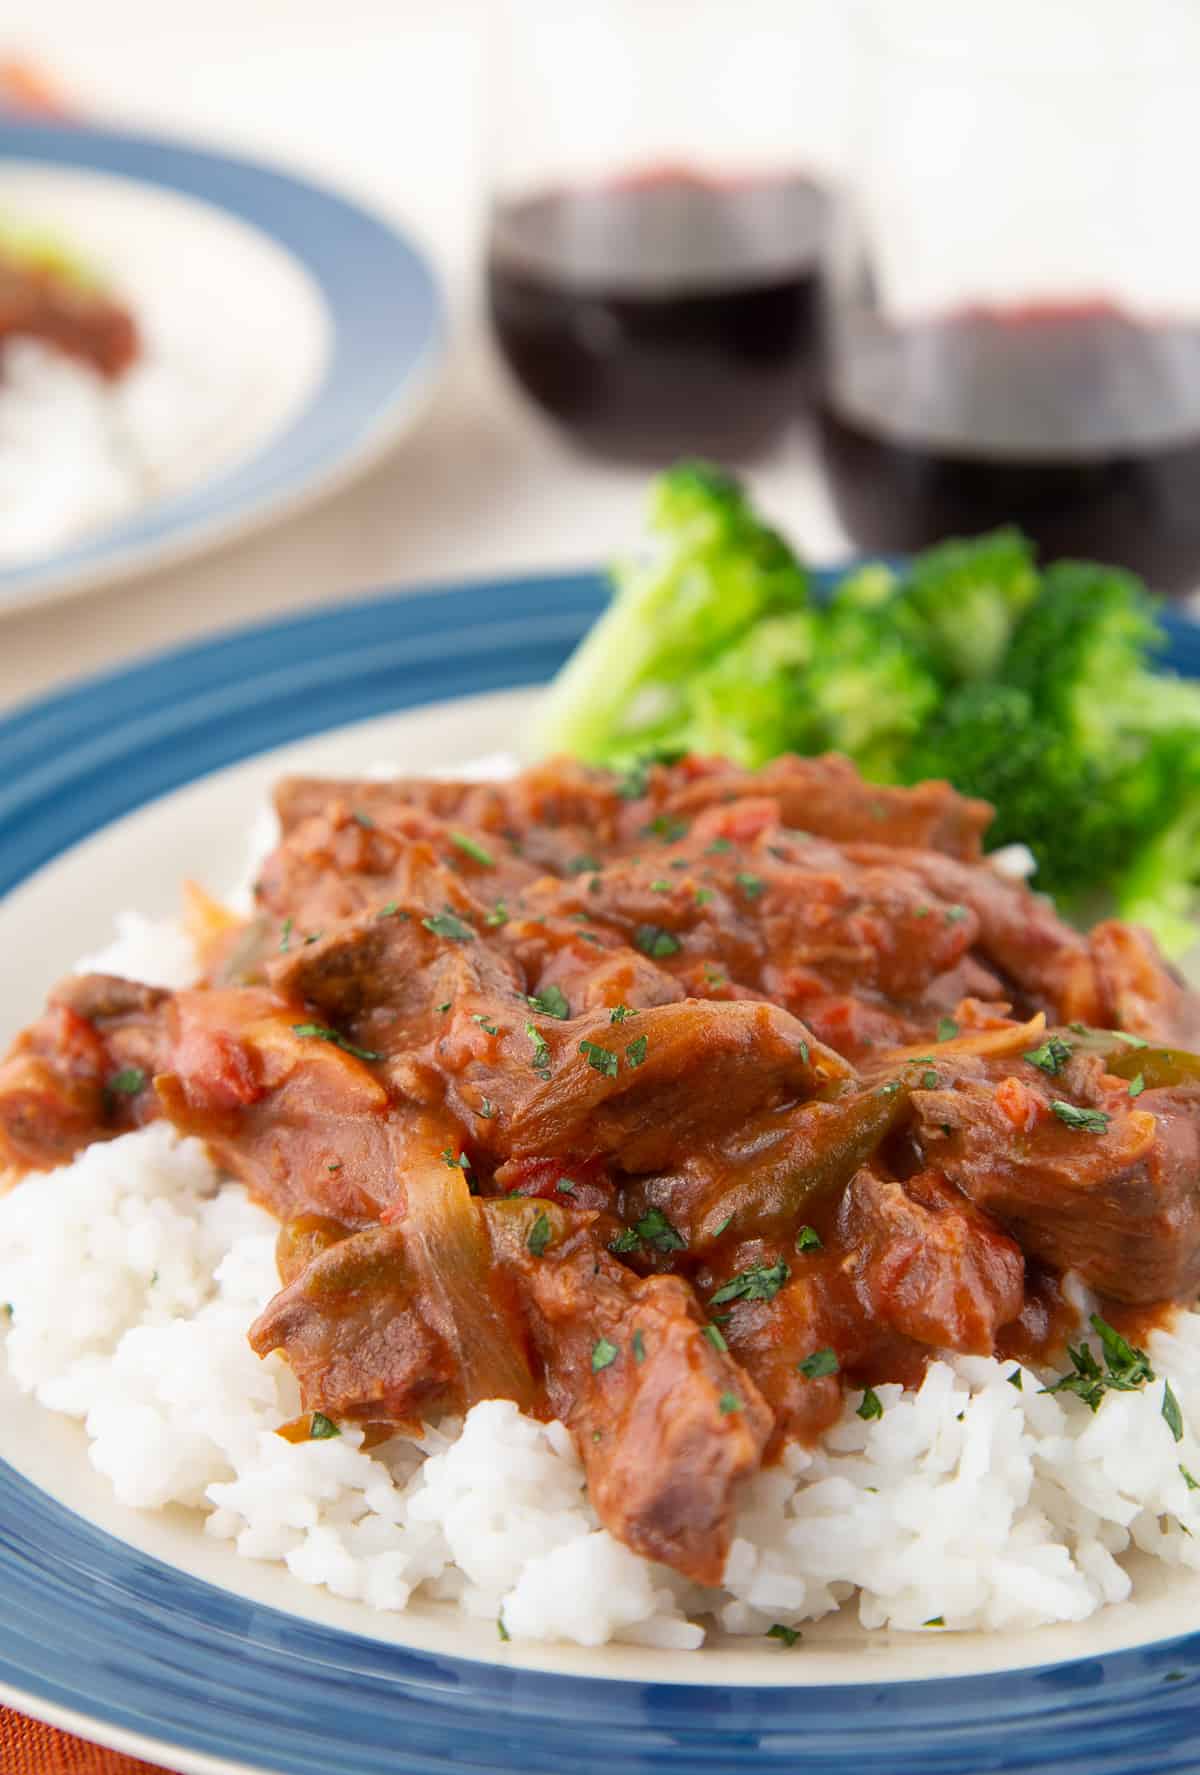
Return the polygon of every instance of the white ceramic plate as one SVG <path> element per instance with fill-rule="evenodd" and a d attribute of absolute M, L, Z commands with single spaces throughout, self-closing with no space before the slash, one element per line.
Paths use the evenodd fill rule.
<path fill-rule="evenodd" d="M 156 475 L 137 508 L 85 523 L 80 532 L 20 556 L 0 552 L 0 612 L 164 565 L 268 522 L 362 468 L 409 426 L 423 407 L 441 347 L 441 305 L 429 267 L 411 241 L 352 202 L 270 169 L 165 142 L 88 129 L 0 123 L 0 214 L 59 235 L 97 265 L 136 312 L 147 344 L 147 367 L 134 367 L 126 386 L 136 392 L 141 435 L 151 441 Z"/>
<path fill-rule="evenodd" d="M 1200 1580 L 1141 1563 L 1136 1599 L 1079 1624 L 1011 1635 L 861 1633 L 851 1616 L 810 1625 L 796 1654 L 737 1639 L 690 1654 L 631 1648 L 498 1646 L 494 1631 L 433 1603 L 385 1616 L 302 1585 L 281 1567 L 252 1564 L 202 1534 L 199 1517 L 180 1511 L 143 1515 L 120 1506 L 87 1463 L 81 1431 L 22 1399 L 0 1381 L 0 1652 L 0 1690 L 19 1705 L 189 1770 L 308 1770 L 329 1754 L 340 1775 L 433 1775 L 433 1771 L 719 1771 L 950 1772 L 1082 1770 L 1120 1775 L 1182 1769 L 1200 1665 Z M 71 959 L 105 942 L 117 911 L 174 912 L 180 879 L 191 874 L 219 891 L 241 873 L 249 825 L 282 770 L 356 773 L 388 760 L 404 771 L 438 770 L 512 745 L 531 693 L 523 687 L 554 669 L 603 600 L 603 584 L 591 575 L 478 584 L 440 593 L 378 599 L 244 631 L 84 685 L 0 725 L 0 818 L 12 840 L 0 861 L 0 885 L 16 883 L 0 906 L 0 1039 L 24 1023 Z M 1200 664 L 1197 631 L 1174 624 L 1175 664 Z M 430 701 L 449 688 L 474 694 Z"/>

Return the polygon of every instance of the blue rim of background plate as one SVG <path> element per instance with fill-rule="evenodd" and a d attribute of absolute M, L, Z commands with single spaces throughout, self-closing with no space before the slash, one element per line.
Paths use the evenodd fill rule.
<path fill-rule="evenodd" d="M 333 475 L 378 436 L 426 380 L 445 333 L 442 302 L 434 274 L 422 253 L 393 226 L 343 196 L 273 168 L 164 139 L 95 128 L 0 120 L 0 163 L 22 161 L 128 178 L 215 206 L 265 234 L 294 257 L 317 284 L 327 307 L 331 334 L 329 358 L 319 385 L 295 418 L 244 461 L 31 564 L 0 569 L 0 603 L 105 568 L 132 568 L 160 548 L 188 545 L 210 532 L 251 522 L 269 507 Z"/>
<path fill-rule="evenodd" d="M 0 1462 L 0 1682 L 32 1708 L 63 1709 L 100 1731 L 141 1733 L 165 1760 L 188 1750 L 287 1775 L 327 1768 L 339 1775 L 614 1775 L 746 1775 L 746 1770 L 836 1775 L 979 1775 L 984 1771 L 1071 1771 L 1075 1775 L 1164 1775 L 1200 1764 L 1200 1634 L 1065 1663 L 990 1675 L 810 1688 L 715 1687 L 565 1677 L 417 1651 L 329 1628 L 252 1602 L 192 1577 L 101 1532 Z M 0 725 L 0 893 L 103 825 L 192 780 L 278 744 L 431 701 L 537 683 L 551 675 L 605 601 L 605 580 L 589 573 L 493 581 L 361 600 L 243 630 L 139 662 L 25 707 Z M 1170 618 L 1171 666 L 1200 677 L 1200 626 Z"/>

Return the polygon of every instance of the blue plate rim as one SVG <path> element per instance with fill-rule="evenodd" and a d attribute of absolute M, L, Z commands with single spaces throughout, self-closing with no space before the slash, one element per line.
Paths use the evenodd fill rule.
<path fill-rule="evenodd" d="M 186 1767 L 299 1775 L 337 1748 L 341 1775 L 440 1775 L 467 1770 L 605 1773 L 615 1764 L 635 1775 L 680 1771 L 857 1771 L 866 1755 L 879 1773 L 1072 1770 L 1085 1775 L 1148 1775 L 1194 1767 L 1200 1687 L 1200 1632 L 1092 1657 L 987 1675 L 814 1687 L 705 1687 L 552 1674 L 424 1652 L 331 1629 L 219 1589 L 114 1539 L 0 1463 L 0 1691 L 25 1710 Z M 240 758 L 371 715 L 544 680 L 603 605 L 606 581 L 594 571 L 517 576 L 374 594 L 244 628 L 139 660 L 25 705 L 0 723 L 0 893 L 26 880 L 45 862 L 114 819 Z M 1169 616 L 1170 665 L 1200 677 L 1200 624 Z"/>
<path fill-rule="evenodd" d="M 0 119 L 0 163 L 17 161 L 122 177 L 212 205 L 267 236 L 303 268 L 322 295 L 330 327 L 330 349 L 320 382 L 300 409 L 250 454 L 187 488 L 31 562 L 0 569 L 0 614 L 173 563 L 267 525 L 360 472 L 416 417 L 434 386 L 447 335 L 445 304 L 429 257 L 410 232 L 377 213 L 364 201 L 280 166 L 159 134 L 107 127 Z"/>

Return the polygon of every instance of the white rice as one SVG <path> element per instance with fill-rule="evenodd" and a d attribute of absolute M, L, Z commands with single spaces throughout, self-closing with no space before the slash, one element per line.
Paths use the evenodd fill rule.
<path fill-rule="evenodd" d="M 162 316 L 142 314 L 143 354 L 120 379 L 111 382 L 90 366 L 33 339 L 15 338 L 6 344 L 0 394 L 0 567 L 27 561 L 115 521 L 195 478 L 196 460 L 207 459 L 245 388 L 246 370 L 232 351 L 217 372 L 193 340 L 162 324 Z"/>
<path fill-rule="evenodd" d="M 712 1620 L 731 1634 L 759 1634 L 849 1606 L 869 1628 L 1017 1629 L 1084 1618 L 1131 1593 L 1121 1556 L 1134 1546 L 1170 1564 L 1200 1569 L 1200 1496 L 1184 1475 L 1200 1470 L 1200 1313 L 1182 1312 L 1149 1342 L 1158 1379 L 1139 1393 L 1108 1393 L 1094 1416 L 1077 1398 L 1042 1394 L 1038 1375 L 988 1358 L 945 1357 L 932 1363 L 918 1392 L 880 1386 L 883 1416 L 863 1422 L 856 1393 L 818 1450 L 791 1449 L 784 1463 L 746 1485 L 722 1591 L 703 1591 L 626 1550 L 598 1525 L 567 1430 L 523 1418 L 509 1402 L 485 1402 L 457 1421 L 364 1453 L 359 1430 L 294 1446 L 273 1433 L 300 1408 L 295 1382 L 279 1356 L 258 1361 L 245 1339 L 249 1321 L 277 1288 L 273 1220 L 215 1172 L 201 1145 L 160 1125 L 89 1149 L 50 1181 L 35 1175 L 0 1201 L 0 1300 L 9 1304 L 6 1361 L 17 1386 L 85 1425 L 91 1461 L 126 1504 L 149 1510 L 179 1503 L 203 1513 L 205 1532 L 232 1541 L 244 1557 L 284 1562 L 295 1578 L 382 1610 L 403 1610 L 415 1593 L 455 1602 L 472 1616 L 502 1620 L 512 1639 L 699 1647 Z M 128 915 L 113 946 L 90 962 L 164 984 L 185 984 L 195 966 L 179 926 Z M 1164 1376 L 1170 1377 L 1186 1426 L 1178 1444 L 1162 1414 Z"/>

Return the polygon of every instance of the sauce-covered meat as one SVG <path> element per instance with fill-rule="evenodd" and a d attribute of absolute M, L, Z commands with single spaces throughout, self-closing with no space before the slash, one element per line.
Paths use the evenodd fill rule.
<path fill-rule="evenodd" d="M 1051 1355 L 1073 1322 L 1061 1279 L 1074 1271 L 1114 1309 L 1150 1314 L 1200 1286 L 1200 1058 L 1200 1009 L 1141 932 L 1110 923 L 1082 935 L 980 858 L 987 810 L 941 784 L 878 790 L 838 759 L 782 759 L 755 776 L 707 759 L 613 775 L 571 764 L 546 765 L 504 784 L 287 780 L 278 790 L 281 841 L 262 869 L 250 920 L 206 914 L 204 983 L 174 994 L 105 978 L 68 980 L 0 1067 L 0 1158 L 22 1169 L 57 1166 L 81 1146 L 162 1117 L 206 1140 L 219 1162 L 280 1218 L 280 1291 L 250 1330 L 256 1350 L 285 1352 L 306 1408 L 387 1431 L 499 1396 L 566 1423 L 576 1436 L 599 1515 L 630 1546 L 706 1584 L 720 1580 L 741 1481 L 794 1437 L 812 1438 L 838 1416 L 846 1388 L 917 1379 L 933 1351 Z"/>
<path fill-rule="evenodd" d="M 0 254 L 0 366 L 5 342 L 18 337 L 36 338 L 66 354 L 86 362 L 107 378 L 116 379 L 135 361 L 140 347 L 137 326 L 128 310 L 101 291 L 65 274 L 56 264 Z"/>

